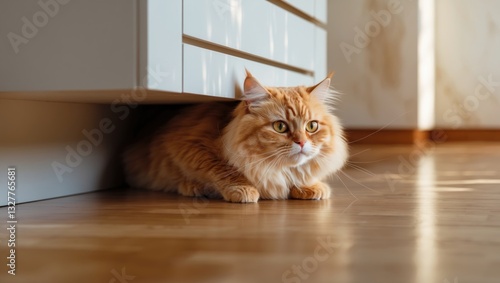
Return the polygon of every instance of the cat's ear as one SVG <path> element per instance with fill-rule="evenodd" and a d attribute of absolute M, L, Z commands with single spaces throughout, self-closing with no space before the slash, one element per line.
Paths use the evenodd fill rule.
<path fill-rule="evenodd" d="M 326 101 L 330 99 L 331 93 L 329 90 L 330 86 L 331 80 L 335 72 L 331 72 L 324 80 L 317 84 L 311 87 L 307 88 L 307 91 L 311 94 L 309 95 L 314 96 L 317 98 L 322 101 Z"/>
<path fill-rule="evenodd" d="M 249 106 L 256 106 L 269 98 L 269 93 L 252 75 L 249 71 L 245 69 L 246 73 L 246 78 L 244 82 L 244 91 L 242 99 L 246 101 Z"/>

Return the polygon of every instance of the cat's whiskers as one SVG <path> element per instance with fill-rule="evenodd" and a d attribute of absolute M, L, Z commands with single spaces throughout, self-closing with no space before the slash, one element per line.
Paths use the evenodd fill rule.
<path fill-rule="evenodd" d="M 279 151 L 275 151 L 270 155 L 265 157 L 245 164 L 242 166 L 241 167 L 243 170 L 244 171 L 248 169 L 252 169 L 256 166 L 259 165 L 266 160 L 281 154 L 284 152 L 277 150 Z M 240 172 L 236 169 L 233 169 L 232 171 L 227 174 L 221 177 L 226 177 L 236 173 L 240 174 L 238 173 Z"/>
<path fill-rule="evenodd" d="M 322 157 L 327 158 L 330 156 L 326 154 L 320 151 L 319 151 L 316 156 L 317 157 Z"/>
<path fill-rule="evenodd" d="M 289 147 L 284 147 L 279 149 L 277 152 L 277 158 L 276 158 L 269 163 L 268 163 L 264 172 L 263 176 L 266 176 L 271 169 L 277 168 L 279 167 L 280 168 L 284 165 L 282 164 L 287 153 L 289 153 L 291 146 L 287 146 Z M 260 177 L 258 185 L 262 184 L 262 181 L 265 179 Z"/>
<path fill-rule="evenodd" d="M 271 168 L 275 168 L 273 167 L 278 163 L 279 157 L 273 160 L 269 163 L 267 165 L 263 175 L 261 176 L 267 176 L 268 173 Z M 259 187 L 261 186 L 263 181 L 266 178 L 260 178 L 256 186 Z"/>
<path fill-rule="evenodd" d="M 401 120 L 399 119 L 409 113 L 409 111 L 406 111 L 382 127 L 375 131 L 367 135 L 366 136 L 359 139 L 353 141 L 349 141 L 348 144 L 350 144 L 358 142 L 367 138 L 379 132 L 388 127 L 395 122 Z"/>
<path fill-rule="evenodd" d="M 360 166 L 346 162 L 346 165 L 366 174 L 376 177 L 377 175 L 374 173 Z M 379 192 L 371 188 L 364 185 L 357 181 L 348 174 L 343 170 L 339 170 L 338 172 L 344 174 L 347 178 L 361 186 L 376 193 L 380 193 Z M 339 179 L 344 185 L 349 192 L 349 193 L 355 197 L 353 193 L 347 188 L 347 186 L 341 178 L 338 174 L 336 175 Z M 329 156 L 325 154 L 320 151 L 317 156 L 322 157 L 326 157 Z"/>
<path fill-rule="evenodd" d="M 389 160 L 389 158 L 384 158 L 386 159 L 382 159 L 370 161 L 362 161 L 364 162 L 358 161 L 348 161 L 349 163 L 354 164 L 369 164 L 385 161 Z"/>
<path fill-rule="evenodd" d="M 270 155 L 266 157 L 256 160 L 253 161 L 245 164 L 244 166 L 243 164 L 243 168 L 247 167 L 249 165 L 256 165 L 257 163 L 261 163 L 266 160 L 270 158 L 278 156 L 286 152 L 286 150 L 285 149 L 281 149 L 276 151 L 275 151 Z"/>
<path fill-rule="evenodd" d="M 371 176 L 375 177 L 378 176 L 374 173 L 365 168 L 362 167 L 351 163 L 350 162 L 346 162 L 346 165 L 352 167 L 354 169 L 364 173 Z"/>
<path fill-rule="evenodd" d="M 353 157 L 361 154 L 371 150 L 371 148 L 369 148 L 364 150 L 363 150 L 354 154 L 350 154 L 349 158 L 350 157 L 351 158 Z"/>
<path fill-rule="evenodd" d="M 295 188 L 299 188 L 302 186 L 300 186 L 295 182 L 294 178 L 289 178 L 290 183 L 292 183 L 292 184 Z"/>
<path fill-rule="evenodd" d="M 368 164 L 375 163 L 387 160 L 390 158 L 384 158 L 386 159 L 381 159 L 372 161 L 368 161 L 364 162 L 348 160 L 346 161 L 346 165 L 350 166 L 353 168 L 358 170 L 359 171 L 363 171 L 368 174 L 373 176 L 377 176 L 374 173 L 356 164 Z M 363 150 L 354 154 L 351 154 L 349 158 L 362 154 L 372 149 L 369 148 L 364 150 Z"/>
<path fill-rule="evenodd" d="M 343 174 L 349 179 L 359 185 L 365 188 L 378 194 L 379 194 L 379 192 L 360 183 L 353 178 L 343 170 L 340 170 L 339 173 Z"/>
<path fill-rule="evenodd" d="M 341 178 L 340 175 L 336 174 L 337 177 L 344 186 L 349 193 L 357 200 L 359 199 L 351 192 L 351 191 L 345 183 Z"/>
<path fill-rule="evenodd" d="M 367 169 L 360 166 L 354 164 L 350 164 L 350 162 L 347 162 L 346 165 L 351 167 L 354 169 L 371 176 L 375 178 L 375 179 L 384 180 L 385 180 L 385 177 L 383 175 L 377 174 L 374 173 Z"/>
<path fill-rule="evenodd" d="M 244 154 L 237 152 L 233 152 L 230 154 L 233 154 L 239 157 L 247 158 L 250 157 L 248 154 Z M 271 150 L 269 151 L 260 153 L 252 154 L 255 156 L 266 155 L 270 153 L 275 152 L 275 150 Z M 224 141 L 225 140 L 221 139 L 221 142 L 223 146 L 227 151 L 231 152 L 231 150 Z"/>

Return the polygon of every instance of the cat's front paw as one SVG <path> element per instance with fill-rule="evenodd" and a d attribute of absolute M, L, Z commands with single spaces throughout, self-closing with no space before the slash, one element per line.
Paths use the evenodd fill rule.
<path fill-rule="evenodd" d="M 296 199 L 310 199 L 315 200 L 326 199 L 330 198 L 331 191 L 330 187 L 326 184 L 322 182 L 319 182 L 311 186 L 303 187 L 299 188 L 295 187 L 291 188 L 290 193 L 290 197 Z"/>
<path fill-rule="evenodd" d="M 257 202 L 260 196 L 258 191 L 255 187 L 246 185 L 241 185 L 239 186 L 230 186 L 225 189 L 223 193 L 223 196 L 226 201 L 237 203 L 248 203 Z"/>

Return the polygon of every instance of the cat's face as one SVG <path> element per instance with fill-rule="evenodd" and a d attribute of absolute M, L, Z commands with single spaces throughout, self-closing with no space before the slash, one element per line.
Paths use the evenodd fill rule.
<path fill-rule="evenodd" d="M 264 158 L 278 166 L 285 166 L 294 167 L 299 166 L 318 156 L 330 154 L 332 151 L 333 135 L 335 135 L 335 119 L 329 112 L 323 96 L 328 95 L 329 78 L 314 87 L 264 88 L 250 75 L 245 82 L 245 99 L 247 103 L 247 109 L 239 124 L 240 132 L 239 141 L 247 153 Z"/>

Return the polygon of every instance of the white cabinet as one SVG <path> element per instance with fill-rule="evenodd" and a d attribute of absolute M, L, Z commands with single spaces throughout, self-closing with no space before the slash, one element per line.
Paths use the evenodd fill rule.
<path fill-rule="evenodd" d="M 303 12 L 309 16 L 325 24 L 327 20 L 327 0 L 312 0 L 314 1 L 308 0 L 274 0 L 277 1 L 282 1 L 287 3 Z"/>
<path fill-rule="evenodd" d="M 327 23 L 327 0 L 315 0 L 315 18 L 324 23 Z"/>
<path fill-rule="evenodd" d="M 137 85 L 147 89 L 182 93 L 182 0 L 144 0 L 139 2 L 139 69 L 138 71 L 139 75 Z"/>
<path fill-rule="evenodd" d="M 305 0 L 287 0 L 283 1 L 286 2 L 302 11 L 311 16 L 314 17 L 315 9 L 315 1 Z"/>
<path fill-rule="evenodd" d="M 231 98 L 238 97 L 242 90 L 241 89 L 245 76 L 245 68 L 251 70 L 253 74 L 257 74 L 260 81 L 265 85 L 281 86 L 294 85 L 309 85 L 313 84 L 313 79 L 311 76 L 270 66 L 256 62 L 201 48 L 189 45 L 184 45 L 184 52 L 185 56 L 184 63 L 184 92 L 195 94 L 209 94 L 214 96 Z"/>
<path fill-rule="evenodd" d="M 315 56 L 314 61 L 315 59 L 314 67 L 315 81 L 319 82 L 326 77 L 327 73 L 327 62 L 326 58 L 325 58 L 327 50 L 327 31 L 321 28 L 315 28 L 315 34 L 314 44 L 315 48 L 314 52 Z M 329 73 L 334 70 L 328 70 Z"/>
<path fill-rule="evenodd" d="M 15 34 L 29 38 L 26 43 L 12 44 L 12 36 L 1 37 L 0 98 L 34 100 L 109 103 L 120 100 L 123 94 L 138 88 L 144 88 L 149 95 L 138 103 L 178 101 L 186 97 L 186 101 L 197 101 L 190 94 L 201 94 L 205 97 L 236 98 L 238 89 L 234 84 L 241 85 L 246 67 L 266 84 L 282 86 L 313 83 L 326 75 L 326 37 L 321 12 L 326 11 L 326 0 L 293 0 L 288 1 L 264 0 L 85 0 L 64 1 L 60 0 L 0 1 L 0 33 L 5 34 Z M 23 25 L 39 25 L 33 35 L 22 34 L 31 28 Z M 47 23 L 36 22 L 44 19 L 42 14 L 47 16 Z M 56 3 L 48 8 L 42 3 Z"/>
<path fill-rule="evenodd" d="M 314 49 L 312 44 L 314 40 L 314 28 L 313 24 L 294 15 L 267 1 L 227 0 L 184 0 L 184 34 L 190 36 L 260 56 L 307 70 L 312 70 L 314 66 Z"/>

